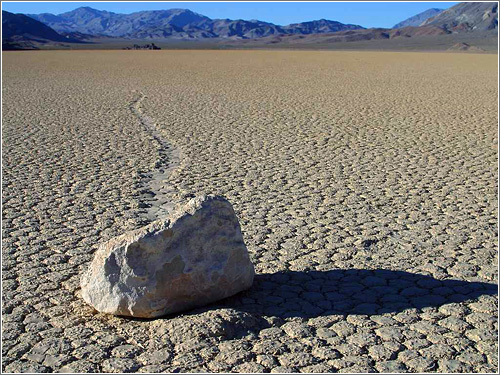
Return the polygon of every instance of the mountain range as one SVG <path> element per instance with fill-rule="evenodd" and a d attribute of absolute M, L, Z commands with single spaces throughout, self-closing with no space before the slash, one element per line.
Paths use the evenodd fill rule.
<path fill-rule="evenodd" d="M 82 7 L 72 11 L 56 15 L 45 13 L 27 15 L 61 33 L 78 32 L 86 34 L 135 39 L 159 39 L 166 38 L 189 39 L 224 38 L 232 38 L 251 39 L 280 34 L 298 34 L 329 33 L 338 31 L 364 29 L 358 25 L 345 24 L 335 21 L 321 20 L 281 26 L 266 22 L 255 20 L 212 19 L 186 9 L 177 9 L 137 12 L 129 14 L 120 14 L 93 9 L 89 7 Z"/>
<path fill-rule="evenodd" d="M 437 37 L 441 35 L 459 35 L 464 33 L 479 36 L 480 33 L 487 33 L 487 38 L 497 38 L 498 22 L 498 3 L 472 3 L 458 3 L 446 10 L 432 8 L 397 24 L 391 29 L 374 28 L 366 29 L 360 25 L 348 24 L 324 19 L 281 26 L 258 20 L 249 20 L 213 19 L 186 9 L 177 9 L 137 12 L 129 14 L 121 14 L 84 7 L 68 12 L 56 15 L 48 13 L 23 15 L 2 11 L 2 23 L 3 27 L 2 44 L 3 48 L 37 48 L 36 44 L 91 42 L 95 44 L 110 43 L 110 40 L 125 40 L 130 39 L 176 41 L 192 40 L 197 41 L 209 41 L 213 44 L 242 45 L 328 44 L 340 42 L 349 42 L 420 37 Z"/>

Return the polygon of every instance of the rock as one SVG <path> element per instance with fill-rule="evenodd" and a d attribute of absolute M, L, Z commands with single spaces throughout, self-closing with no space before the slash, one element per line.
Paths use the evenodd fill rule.
<path fill-rule="evenodd" d="M 224 197 L 203 195 L 192 199 L 184 205 L 180 205 L 167 217 L 138 230 L 123 234 L 101 245 L 98 249 L 88 270 L 81 278 L 82 298 L 100 312 L 117 315 L 150 318 L 178 312 L 201 306 L 228 297 L 248 288 L 252 285 L 255 272 L 243 240 L 238 220 L 229 202 Z"/>

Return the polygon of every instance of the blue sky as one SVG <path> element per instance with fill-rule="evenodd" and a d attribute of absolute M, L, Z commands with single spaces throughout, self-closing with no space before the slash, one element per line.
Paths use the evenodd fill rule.
<path fill-rule="evenodd" d="M 358 24 L 365 27 L 390 27 L 403 20 L 430 8 L 449 8 L 459 2 L 16 2 L 2 1 L 2 9 L 16 13 L 50 13 L 57 14 L 72 10 L 82 6 L 88 6 L 96 9 L 109 11 L 117 13 L 130 13 L 143 10 L 154 10 L 176 8 L 186 8 L 212 18 L 249 19 L 257 19 L 281 25 L 299 22 L 315 20 L 323 18 L 344 23 Z"/>

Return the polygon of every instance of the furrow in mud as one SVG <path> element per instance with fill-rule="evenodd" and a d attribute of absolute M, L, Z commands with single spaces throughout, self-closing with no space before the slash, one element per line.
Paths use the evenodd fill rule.
<path fill-rule="evenodd" d="M 139 93 L 139 96 L 131 102 L 130 107 L 131 112 L 136 116 L 141 124 L 157 143 L 159 147 L 159 155 L 153 170 L 147 172 L 143 183 L 145 187 L 141 200 L 147 205 L 146 216 L 148 220 L 154 221 L 166 215 L 175 205 L 173 197 L 176 192 L 175 188 L 168 183 L 168 176 L 179 166 L 180 160 L 180 151 L 174 147 L 168 140 L 163 137 L 154 120 L 150 117 L 144 114 L 141 104 L 146 97 L 143 93 Z"/>

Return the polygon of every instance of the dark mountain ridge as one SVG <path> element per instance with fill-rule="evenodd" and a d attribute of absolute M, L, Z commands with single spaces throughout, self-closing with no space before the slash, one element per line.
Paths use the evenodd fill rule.
<path fill-rule="evenodd" d="M 41 43 L 55 42 L 59 43 L 66 42 L 79 43 L 79 41 L 71 36 L 61 35 L 45 24 L 23 14 L 16 14 L 5 11 L 2 11 L 2 50 L 19 49 L 37 49 L 36 44 Z"/>
<path fill-rule="evenodd" d="M 51 28 L 42 23 L 22 14 L 16 14 L 5 11 L 2 11 L 2 39 L 9 39 L 13 38 L 20 39 L 27 38 L 25 39 L 60 41 L 65 41 L 65 37 L 59 34 Z"/>
<path fill-rule="evenodd" d="M 332 21 L 324 19 L 319 19 L 321 20 L 307 22 L 297 23 L 282 27 L 289 34 L 301 34 L 305 35 L 309 34 L 326 33 L 348 30 L 365 29 L 358 26 L 359 25 L 343 24 L 336 21 Z"/>

